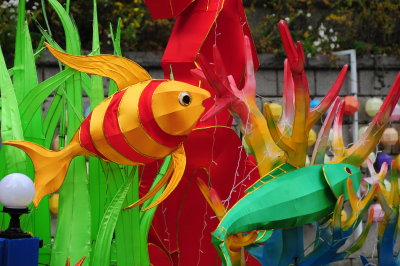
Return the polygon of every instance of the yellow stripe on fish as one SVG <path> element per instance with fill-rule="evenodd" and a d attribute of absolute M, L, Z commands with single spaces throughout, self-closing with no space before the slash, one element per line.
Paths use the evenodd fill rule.
<path fill-rule="evenodd" d="M 35 169 L 35 180 L 36 194 L 33 202 L 37 207 L 42 197 L 57 190 L 62 184 L 71 161 L 75 156 L 82 155 L 98 156 L 104 160 L 127 165 L 146 164 L 173 153 L 171 166 L 175 169 L 165 191 L 156 202 L 159 203 L 169 195 L 177 185 L 185 169 L 185 154 L 182 143 L 195 125 L 204 111 L 203 101 L 210 97 L 210 92 L 183 82 L 166 80 L 152 80 L 146 71 L 135 63 L 125 58 L 105 55 L 97 56 L 71 56 L 48 46 L 51 51 L 59 60 L 77 70 L 108 77 L 114 79 L 119 86 L 129 85 L 125 88 L 121 88 L 112 96 L 106 99 L 97 106 L 93 110 L 83 122 L 71 142 L 63 149 L 57 152 L 48 150 L 36 144 L 24 141 L 8 141 L 3 144 L 15 146 L 25 151 L 32 159 Z M 125 76 L 120 74 L 127 72 L 130 68 L 139 73 Z M 117 71 L 122 67 L 124 71 Z"/>

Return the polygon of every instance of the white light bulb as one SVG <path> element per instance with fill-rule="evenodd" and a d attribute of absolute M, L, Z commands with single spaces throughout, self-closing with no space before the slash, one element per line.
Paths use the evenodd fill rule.
<path fill-rule="evenodd" d="M 0 201 L 5 207 L 12 208 L 20 209 L 21 208 L 25 208 L 32 201 L 35 194 L 35 188 L 33 183 L 31 179 L 27 176 L 23 174 L 19 173 L 15 173 L 5 176 L 0 182 Z"/>

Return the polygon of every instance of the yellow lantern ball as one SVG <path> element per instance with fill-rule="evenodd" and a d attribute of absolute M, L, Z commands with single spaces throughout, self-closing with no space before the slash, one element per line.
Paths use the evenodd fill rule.
<path fill-rule="evenodd" d="M 368 99 L 365 105 L 365 110 L 367 114 L 371 117 L 373 117 L 376 115 L 383 103 L 382 99 L 381 99 L 377 97 L 373 97 L 373 98 Z"/>
<path fill-rule="evenodd" d="M 273 117 L 276 122 L 280 118 L 282 111 L 282 105 L 281 105 L 277 103 L 264 103 L 264 110 L 267 108 L 266 107 L 266 105 L 269 105 L 269 107 L 273 116 Z M 266 118 L 265 111 L 264 112 L 264 115 Z"/>
<path fill-rule="evenodd" d="M 396 155 L 395 161 L 397 170 L 400 170 L 400 153 L 397 157 Z"/>
<path fill-rule="evenodd" d="M 316 141 L 317 136 L 315 131 L 312 128 L 309 132 L 308 139 L 308 145 L 309 147 L 313 145 Z"/>
<path fill-rule="evenodd" d="M 55 193 L 50 197 L 49 202 L 49 206 L 51 213 L 53 213 L 55 215 L 59 214 L 58 213 L 59 196 L 59 194 L 57 193 Z"/>
<path fill-rule="evenodd" d="M 390 146 L 395 145 L 398 141 L 399 136 L 397 131 L 395 128 L 391 127 L 387 128 L 386 128 L 383 133 L 381 139 L 381 143 L 386 146 Z"/>

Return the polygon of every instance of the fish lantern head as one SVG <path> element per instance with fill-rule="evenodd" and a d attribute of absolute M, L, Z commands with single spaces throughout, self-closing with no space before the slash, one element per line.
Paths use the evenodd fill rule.
<path fill-rule="evenodd" d="M 156 88 L 152 97 L 151 109 L 155 120 L 158 125 L 165 133 L 177 136 L 188 135 L 197 123 L 204 111 L 203 101 L 210 97 L 210 93 L 204 89 L 182 82 L 171 80 L 162 83 Z"/>
<path fill-rule="evenodd" d="M 337 199 L 340 195 L 344 194 L 346 200 L 350 199 L 349 198 L 346 186 L 346 182 L 349 177 L 352 181 L 353 186 L 356 192 L 358 191 L 360 184 L 361 176 L 361 172 L 359 168 L 355 166 L 348 164 L 325 164 L 323 167 L 323 173 L 326 180 L 333 193 Z"/>

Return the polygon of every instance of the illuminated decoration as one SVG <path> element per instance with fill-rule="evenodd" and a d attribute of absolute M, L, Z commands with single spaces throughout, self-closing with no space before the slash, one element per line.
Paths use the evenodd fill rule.
<path fill-rule="evenodd" d="M 297 231 L 284 230 L 280 231 L 275 229 L 288 228 L 308 222 L 309 215 L 302 219 L 294 213 L 309 210 L 288 208 L 293 216 L 286 216 L 272 217 L 279 211 L 272 211 L 276 206 L 287 201 L 280 195 L 287 194 L 294 195 L 295 199 L 300 191 L 292 191 L 289 179 L 296 179 L 291 173 L 307 171 L 304 167 L 307 148 L 308 134 L 313 124 L 333 105 L 318 136 L 311 163 L 325 168 L 326 164 L 322 166 L 327 148 L 329 130 L 333 122 L 333 132 L 332 149 L 334 156 L 327 166 L 334 168 L 345 163 L 352 166 L 350 173 L 359 172 L 358 167 L 375 148 L 388 122 L 391 113 L 400 96 L 400 77 L 398 76 L 384 102 L 363 136 L 350 147 L 346 148 L 342 134 L 342 129 L 344 110 L 344 101 L 340 101 L 337 96 L 346 74 L 347 66 L 342 70 L 337 80 L 320 104 L 313 110 L 309 110 L 309 93 L 304 68 L 305 57 L 300 42 L 294 43 L 285 22 L 280 21 L 279 28 L 287 58 L 284 65 L 283 114 L 276 124 L 268 105 L 265 109 L 266 119 L 258 111 L 255 99 L 255 81 L 249 41 L 245 40 L 246 56 L 246 75 L 243 88 L 239 89 L 224 67 L 224 63 L 221 59 L 218 48 L 214 46 L 214 62 L 209 62 L 200 53 L 198 57 L 199 68 L 192 72 L 203 81 L 209 83 L 219 95 L 214 106 L 207 111 L 202 120 L 206 121 L 226 108 L 241 119 L 241 130 L 247 143 L 252 149 L 258 164 L 258 170 L 262 178 L 252 186 L 253 190 L 247 190 L 248 194 L 237 202 L 225 215 L 213 235 L 213 242 L 219 252 L 224 264 L 231 265 L 227 248 L 229 236 L 237 233 L 254 230 L 275 230 L 273 234 L 288 234 L 296 240 L 298 236 Z M 301 256 L 301 253 L 281 254 L 271 248 L 265 256 L 274 257 L 279 263 L 288 264 L 294 263 L 294 258 Z M 361 206 L 352 205 L 354 210 L 366 211 L 365 205 L 369 205 L 376 190 L 372 190 Z M 264 192 L 268 192 L 268 199 L 274 193 L 272 184 L 277 184 L 276 202 L 260 200 L 265 197 Z M 355 212 L 346 222 L 359 224 L 360 220 Z M 340 246 L 331 247 L 327 252 L 332 255 L 345 243 L 339 240 Z M 352 233 L 353 226 L 343 228 L 338 226 L 344 235 Z M 336 206 L 342 206 L 345 197 L 338 195 Z M 316 265 L 329 263 L 327 259 L 322 260 L 323 255 L 315 250 L 321 260 Z M 353 203 L 357 201 L 353 187 L 348 191 L 351 195 Z M 339 186 L 343 188 L 346 182 L 344 177 Z M 334 207 L 334 199 L 330 204 L 330 213 Z M 358 187 L 360 174 L 355 179 Z M 271 218 L 266 217 L 267 213 L 271 213 Z M 257 209 L 262 210 L 263 214 L 258 213 Z M 306 169 L 318 169 L 311 166 Z M 289 182 L 285 186 L 280 182 Z M 285 188 L 291 191 L 282 192 Z M 287 178 L 279 178 L 280 174 Z M 252 208 L 257 201 L 257 207 Z M 333 242 L 340 239 L 333 238 Z M 305 186 L 309 189 L 310 183 Z M 307 258 L 312 260 L 312 256 Z"/>
<path fill-rule="evenodd" d="M 50 210 L 53 215 L 57 215 L 58 214 L 59 198 L 59 194 L 57 193 L 53 193 L 55 194 L 52 194 L 49 200 L 49 206 Z"/>
<path fill-rule="evenodd" d="M 321 101 L 317 99 L 314 99 L 310 101 L 310 108 L 313 109 L 317 107 L 321 102 Z"/>
<path fill-rule="evenodd" d="M 104 160 L 127 165 L 138 165 L 147 164 L 172 153 L 173 162 L 170 172 L 162 182 L 164 184 L 171 180 L 161 196 L 149 208 L 158 204 L 170 194 L 177 185 L 183 174 L 185 167 L 185 154 L 182 143 L 194 127 L 204 110 L 202 102 L 210 96 L 208 92 L 199 88 L 182 82 L 166 80 L 152 80 L 149 74 L 136 63 L 125 58 L 111 55 L 80 56 L 70 55 L 57 50 L 49 45 L 47 45 L 52 54 L 65 64 L 77 70 L 111 78 L 116 82 L 118 89 L 116 93 L 99 104 L 83 122 L 70 143 L 62 150 L 55 152 L 46 149 L 36 144 L 25 141 L 8 141 L 3 143 L 17 147 L 25 151 L 31 158 L 35 167 L 35 182 L 36 194 L 33 202 L 36 207 L 44 196 L 59 189 L 62 184 L 71 161 L 77 155 L 96 156 Z M 129 207 L 136 206 L 155 194 L 158 190 L 152 190 L 139 201 Z"/>
<path fill-rule="evenodd" d="M 313 146 L 316 141 L 317 136 L 316 132 L 312 129 L 310 129 L 308 138 L 308 142 L 307 143 L 308 147 Z"/>
<path fill-rule="evenodd" d="M 218 97 L 215 90 L 207 83 L 192 75 L 191 70 L 198 66 L 197 53 L 203 54 L 209 62 L 213 60 L 213 48 L 215 44 L 224 48 L 221 52 L 222 60 L 227 63 L 227 69 L 241 89 L 245 75 L 245 56 L 243 46 L 243 39 L 245 35 L 250 38 L 254 68 L 257 69 L 259 64 L 255 47 L 251 39 L 251 35 L 244 8 L 241 0 L 195 0 L 190 2 L 178 0 L 165 1 L 153 0 L 146 0 L 145 3 L 154 18 L 175 18 L 175 23 L 161 62 L 165 78 L 169 78 L 172 69 L 174 79 L 207 89 L 213 96 L 204 103 L 207 110 L 213 106 L 214 98 Z M 149 237 L 153 252 L 156 248 L 161 252 L 150 254 L 151 262 L 155 265 L 166 265 L 162 262 L 152 261 L 163 257 L 156 254 L 167 254 L 170 260 L 177 265 L 192 265 L 194 260 L 200 265 L 210 265 L 215 263 L 217 254 L 210 241 L 212 231 L 216 227 L 213 213 L 206 209 L 204 198 L 199 192 L 195 180 L 189 171 L 185 171 L 184 178 L 185 184 L 190 187 L 189 192 L 183 187 L 179 188 L 162 204 L 168 211 L 164 213 L 156 211 Z M 236 139 L 233 143 L 228 142 L 219 126 L 231 126 L 232 117 L 226 108 L 210 120 L 199 122 L 196 127 L 199 131 L 195 130 L 188 138 L 191 142 L 193 156 L 189 160 L 199 157 L 202 152 L 205 156 L 201 161 L 200 165 L 187 161 L 187 167 L 191 166 L 195 169 L 203 167 L 207 169 L 217 161 L 205 149 L 214 150 L 220 141 L 226 145 L 236 145 L 235 149 L 222 149 L 220 157 L 233 158 L 240 158 L 240 160 L 230 160 L 230 164 L 226 164 L 225 170 L 239 164 L 239 169 L 247 169 L 242 175 L 235 175 L 235 168 L 227 172 L 211 171 L 210 176 L 203 179 L 210 181 L 223 199 L 229 198 L 229 203 L 234 204 L 240 197 L 235 195 L 242 190 L 231 191 L 237 179 L 247 177 L 246 171 L 250 171 L 251 176 L 259 176 L 256 164 L 250 159 L 246 162 L 247 158 L 240 147 L 240 138 L 233 132 L 229 132 L 229 139 Z M 185 141 L 185 150 L 188 155 L 190 149 Z M 165 221 L 168 221 L 168 234 L 166 234 Z M 205 136 L 209 137 L 214 142 L 209 143 Z M 196 215 L 193 214 L 193 206 L 196 206 Z M 252 155 L 252 146 L 248 151 Z M 207 226 L 202 222 L 207 219 Z M 208 133 L 199 133 L 204 130 Z M 199 148 L 201 152 L 195 151 Z"/>
<path fill-rule="evenodd" d="M 321 219 L 330 213 L 336 204 L 336 199 L 345 194 L 346 201 L 349 197 L 348 193 L 345 188 L 346 181 L 348 178 L 352 180 L 355 190 L 358 190 L 361 177 L 361 173 L 359 169 L 353 165 L 343 164 L 318 165 L 306 167 L 297 170 L 292 166 L 288 164 L 283 164 L 251 186 L 250 188 L 246 190 L 247 194 L 231 209 L 227 212 L 215 231 L 213 233 L 213 243 L 220 253 L 221 258 L 229 265 L 229 254 L 226 241 L 228 237 L 234 234 L 256 230 L 280 229 L 296 227 Z M 268 201 L 262 200 L 267 197 Z"/>
<path fill-rule="evenodd" d="M 381 207 L 379 203 L 373 203 L 375 204 L 371 204 L 370 209 L 373 209 L 373 213 L 374 213 L 373 217 L 373 221 L 376 222 L 381 222 L 383 219 L 384 214 L 385 214 Z"/>
<path fill-rule="evenodd" d="M 385 153 L 379 153 L 376 158 L 375 164 L 374 164 L 378 171 L 380 171 L 381 168 L 384 163 L 391 165 L 392 160 L 391 156 Z"/>
<path fill-rule="evenodd" d="M 31 203 L 33 198 L 35 194 L 35 189 L 32 180 L 27 176 L 23 174 L 19 173 L 15 173 L 5 176 L 0 182 L 0 203 L 6 207 L 16 209 L 25 208 Z"/>
<path fill-rule="evenodd" d="M 399 168 L 400 164 L 400 154 L 398 155 L 397 155 L 395 159 L 396 165 L 398 168 L 397 170 L 400 170 Z"/>
<path fill-rule="evenodd" d="M 354 96 L 345 96 L 344 99 L 344 114 L 347 115 L 352 115 L 358 111 L 359 107 L 359 103 L 356 97 Z"/>
<path fill-rule="evenodd" d="M 0 182 L 0 202 L 3 206 L 2 212 L 10 214 L 10 220 L 8 228 L 4 231 L 0 231 L 0 239 L 19 239 L 32 238 L 32 235 L 23 231 L 20 226 L 20 216 L 29 213 L 28 205 L 31 203 L 35 193 L 34 185 L 31 179 L 26 175 L 19 173 L 13 173 L 4 177 Z M 8 252 L 6 247 L 0 250 L 0 257 L 8 253 L 13 254 L 12 250 Z M 12 258 L 7 258 L 7 255 L 5 261 L 6 265 L 13 265 L 13 263 L 6 263 L 9 261 L 13 261 Z M 19 242 L 14 242 L 15 248 L 22 247 L 24 246 L 17 243 Z M 32 247 L 28 244 L 24 249 L 28 250 Z M 1 244 L 4 246 L 4 242 Z M 30 252 L 27 253 L 31 255 Z"/>
<path fill-rule="evenodd" d="M 400 105 L 398 104 L 397 103 L 390 117 L 390 121 L 399 121 L 400 119 Z"/>
<path fill-rule="evenodd" d="M 365 107 L 365 111 L 370 117 L 374 117 L 378 112 L 383 103 L 382 99 L 381 99 L 377 97 L 372 97 L 374 98 L 369 98 L 366 102 Z"/>
<path fill-rule="evenodd" d="M 396 144 L 399 140 L 399 135 L 396 129 L 392 127 L 390 127 L 385 129 L 382 135 L 381 142 L 383 145 L 387 146 L 391 146 Z"/>

